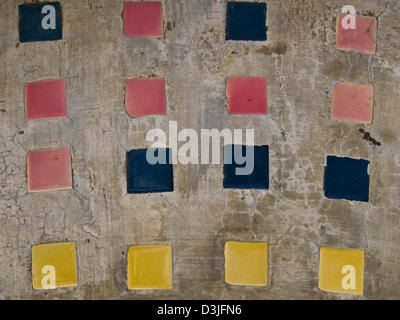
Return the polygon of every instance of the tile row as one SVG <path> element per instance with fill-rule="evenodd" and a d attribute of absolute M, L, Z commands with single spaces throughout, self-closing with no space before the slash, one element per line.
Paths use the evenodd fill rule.
<path fill-rule="evenodd" d="M 173 289 L 173 256 L 171 244 L 159 244 L 155 245 L 129 246 L 127 257 L 127 272 L 126 281 L 128 290 L 160 290 Z M 75 242 L 64 242 L 62 243 L 43 244 L 32 247 L 32 285 L 34 289 L 39 290 L 78 286 L 77 251 Z M 268 242 L 248 242 L 226 241 L 223 254 L 224 258 L 224 272 L 225 282 L 231 286 L 268 287 L 269 253 Z M 319 254 L 319 289 L 328 292 L 362 295 L 364 278 L 364 251 L 321 247 Z"/>
<path fill-rule="evenodd" d="M 62 39 L 62 17 L 61 6 L 59 2 L 42 2 L 44 3 L 24 4 L 19 5 L 19 37 L 21 42 L 45 41 Z M 267 15 L 267 2 L 242 2 L 238 1 L 232 2 L 228 1 L 226 5 L 226 16 L 225 39 L 240 41 L 266 41 L 268 28 L 266 25 Z M 123 30 L 125 35 L 129 37 L 164 37 L 163 10 L 161 2 L 157 1 L 126 1 L 123 6 Z M 336 29 L 337 33 L 336 42 L 336 47 L 341 50 L 356 50 L 370 54 L 374 54 L 376 50 L 376 18 L 368 16 L 355 16 L 355 11 L 353 16 L 346 14 L 338 14 Z M 354 25 L 350 22 L 354 19 Z"/>
<path fill-rule="evenodd" d="M 65 79 L 55 79 L 30 82 L 25 84 L 25 113 L 27 121 L 43 119 L 63 118 L 67 117 L 66 86 Z M 332 98 L 331 118 L 337 120 L 344 120 L 361 123 L 371 123 L 373 116 L 373 107 L 374 87 L 370 85 L 363 85 L 344 82 L 339 82 L 334 87 Z M 125 105 L 127 114 L 132 117 L 167 114 L 166 97 L 166 81 L 162 78 L 140 78 L 126 80 L 125 91 Z M 268 115 L 267 90 L 267 77 L 228 77 L 226 83 L 227 111 L 231 114 L 257 114 Z"/>
<path fill-rule="evenodd" d="M 126 190 L 128 194 L 163 192 L 172 192 L 174 188 L 174 179 L 173 166 L 171 162 L 172 150 L 168 148 L 158 148 L 156 149 L 135 149 L 126 153 Z M 269 146 L 224 145 L 223 187 L 227 189 L 269 189 Z M 325 197 L 329 198 L 368 202 L 369 198 L 369 161 L 362 159 L 356 159 L 344 157 L 327 156 L 325 166 L 323 187 Z M 28 184 L 28 192 L 34 192 L 72 189 L 71 153 L 69 148 L 56 149 L 38 150 L 30 151 L 27 158 Z M 236 148 L 241 151 L 251 152 L 254 156 L 254 164 L 252 172 L 246 175 L 239 175 L 236 170 L 243 167 L 243 163 L 238 163 L 232 152 Z M 148 161 L 148 153 L 168 160 L 164 163 L 160 162 L 153 164 Z"/>

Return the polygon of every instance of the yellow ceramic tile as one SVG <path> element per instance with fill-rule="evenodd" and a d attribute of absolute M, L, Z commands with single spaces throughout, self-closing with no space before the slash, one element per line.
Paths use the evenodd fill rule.
<path fill-rule="evenodd" d="M 32 269 L 33 289 L 53 289 L 63 287 L 77 286 L 77 274 L 76 251 L 76 246 L 74 242 L 67 242 L 61 243 L 40 245 L 32 247 Z"/>
<path fill-rule="evenodd" d="M 165 289 L 172 289 L 172 250 L 171 245 L 150 245 L 148 246 L 133 246 L 129 248 L 128 257 L 128 290 L 142 290 Z"/>
<path fill-rule="evenodd" d="M 330 292 L 363 295 L 364 257 L 364 251 L 358 250 L 345 250 L 329 248 L 321 248 L 320 253 L 319 282 L 319 288 L 324 291 Z"/>
<path fill-rule="evenodd" d="M 225 245 L 225 281 L 229 284 L 233 285 L 252 286 L 267 286 L 268 272 L 268 248 L 267 243 L 252 243 L 227 241 Z"/>

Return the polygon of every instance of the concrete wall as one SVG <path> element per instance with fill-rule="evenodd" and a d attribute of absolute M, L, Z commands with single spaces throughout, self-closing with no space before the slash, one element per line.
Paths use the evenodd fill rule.
<path fill-rule="evenodd" d="M 400 187 L 400 133 L 398 104 L 400 92 L 399 36 L 400 0 L 268 0 L 268 40 L 264 42 L 225 41 L 225 0 L 163 0 L 165 37 L 161 39 L 129 38 L 123 34 L 122 0 L 61 0 L 63 15 L 63 37 L 61 41 L 18 43 L 18 0 L 1 0 L 0 6 L 0 298 L 104 298 L 108 299 L 163 298 L 339 299 L 400 298 Z M 169 120 L 178 120 L 178 128 L 255 128 L 255 143 L 270 145 L 270 191 L 223 190 L 221 165 L 175 165 L 174 170 L 175 192 L 162 194 L 126 195 L 125 152 L 130 149 L 147 147 L 146 132 L 153 128 L 167 129 Z M 31 245 L 65 240 L 78 242 L 79 287 L 34 292 L 31 281 Z M 128 292 L 126 285 L 126 255 L 128 247 L 134 244 L 154 244 L 171 243 L 173 247 L 174 290 L 168 291 Z M 365 250 L 365 288 L 363 297 L 324 293 L 318 289 L 319 246 Z M 232 287 L 224 283 L 223 248 L 225 240 L 265 241 L 269 243 L 269 284 L 267 288 Z M 370 159 L 370 203 L 326 199 L 323 194 L 323 172 L 326 154 Z M 26 155 L 28 151 L 52 147 L 72 147 L 73 190 L 38 193 L 27 193 Z M 24 82 L 53 78 L 67 78 L 68 119 L 26 121 L 24 110 Z M 335 48 L 335 22 L 342 5 L 355 5 L 358 14 L 378 17 L 377 53 L 373 56 L 356 52 L 342 52 Z M 371 126 L 330 120 L 332 88 L 337 80 L 375 85 L 374 119 Z M 167 82 L 167 116 L 129 118 L 124 107 L 124 88 L 126 78 L 164 76 Z M 229 115 L 226 110 L 225 79 L 234 75 L 268 76 L 268 116 Z M 374 147 L 359 131 L 361 127 L 382 145 Z"/>

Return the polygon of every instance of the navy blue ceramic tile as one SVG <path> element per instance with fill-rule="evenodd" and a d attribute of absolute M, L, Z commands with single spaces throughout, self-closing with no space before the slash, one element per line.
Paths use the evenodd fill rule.
<path fill-rule="evenodd" d="M 369 161 L 342 157 L 328 156 L 327 159 L 327 166 L 325 167 L 324 182 L 324 191 L 327 198 L 352 200 L 368 202 L 369 188 L 369 180 L 368 169 Z"/>
<path fill-rule="evenodd" d="M 223 184 L 224 188 L 237 189 L 269 189 L 269 147 L 265 145 L 263 146 L 255 146 L 233 145 L 226 145 L 224 148 L 224 177 Z M 238 164 L 238 162 L 234 155 L 234 148 L 236 147 L 240 149 L 244 158 L 249 152 L 254 154 L 254 164 L 253 171 L 247 175 L 238 175 L 236 169 L 246 167 L 246 163 Z M 227 163 L 230 159 L 231 164 Z"/>
<path fill-rule="evenodd" d="M 163 164 L 158 163 L 154 164 L 150 164 L 147 160 L 146 155 L 148 149 L 140 149 L 127 152 L 127 194 L 142 193 L 165 192 L 173 191 L 173 171 L 171 159 L 172 155 L 170 149 L 164 149 L 149 149 L 151 151 L 156 151 L 155 156 L 159 156 L 158 152 L 165 152 L 167 163 Z"/>
<path fill-rule="evenodd" d="M 40 41 L 57 40 L 62 39 L 62 25 L 61 8 L 59 2 L 45 2 L 47 3 L 25 4 L 19 5 L 19 34 L 20 42 L 27 42 Z"/>
<path fill-rule="evenodd" d="M 266 17 L 267 9 L 266 3 L 246 2 L 227 2 L 226 25 L 226 40 L 244 40 L 265 41 L 267 37 Z"/>

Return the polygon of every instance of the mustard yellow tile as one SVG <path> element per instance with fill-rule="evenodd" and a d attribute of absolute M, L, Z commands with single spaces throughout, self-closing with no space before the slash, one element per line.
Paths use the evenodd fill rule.
<path fill-rule="evenodd" d="M 32 247 L 32 271 L 33 289 L 52 289 L 64 287 L 77 286 L 77 274 L 76 251 L 76 246 L 74 242 L 64 242 L 66 243 L 45 244 Z"/>
<path fill-rule="evenodd" d="M 171 245 L 149 245 L 147 246 L 133 246 L 129 248 L 128 255 L 128 272 L 127 276 L 128 280 L 128 290 L 143 290 L 166 289 L 172 289 L 172 249 Z"/>
<path fill-rule="evenodd" d="M 225 255 L 225 282 L 232 285 L 253 286 L 267 286 L 268 274 L 268 247 L 267 243 L 252 243 L 244 242 L 226 241 L 224 253 Z"/>
<path fill-rule="evenodd" d="M 363 295 L 364 262 L 364 251 L 358 250 L 348 250 L 328 248 L 321 248 L 320 253 L 319 282 L 319 288 L 324 291 L 338 293 L 345 293 L 350 294 Z"/>

